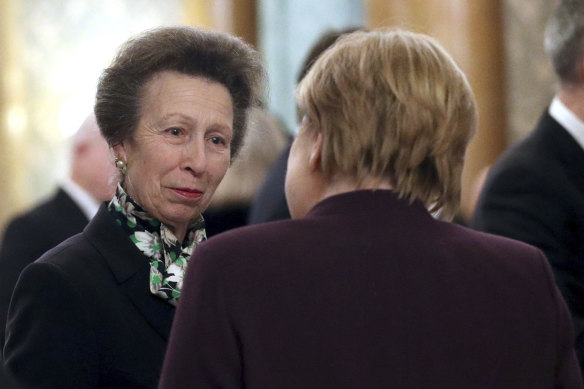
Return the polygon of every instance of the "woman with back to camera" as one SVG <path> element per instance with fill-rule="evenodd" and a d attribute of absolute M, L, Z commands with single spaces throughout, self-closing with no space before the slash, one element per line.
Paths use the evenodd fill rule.
<path fill-rule="evenodd" d="M 120 172 L 120 181 L 112 201 L 102 205 L 98 213 L 84 231 L 53 249 L 23 271 L 14 292 L 8 319 L 5 352 L 6 365 L 21 385 L 34 388 L 156 388 L 176 303 L 181 293 L 183 275 L 192 252 L 206 236 L 201 215 L 240 147 L 245 133 L 248 110 L 258 104 L 263 80 L 263 71 L 257 52 L 237 38 L 187 27 L 166 27 L 148 31 L 126 42 L 99 80 L 95 108 L 98 124 L 115 157 L 115 163 Z"/>
<path fill-rule="evenodd" d="M 430 37 L 400 30 L 381 30 L 344 35 L 318 59 L 297 89 L 297 101 L 305 117 L 290 152 L 286 182 L 286 196 L 293 219 L 228 231 L 200 245 L 192 258 L 173 328 L 161 379 L 161 388 L 379 388 L 452 389 L 583 388 L 574 353 L 572 321 L 542 251 L 522 243 L 478 232 L 434 218 L 432 213 L 440 208 L 445 217 L 455 214 L 459 201 L 462 169 L 466 147 L 477 126 L 475 100 L 465 77 L 447 53 Z"/>

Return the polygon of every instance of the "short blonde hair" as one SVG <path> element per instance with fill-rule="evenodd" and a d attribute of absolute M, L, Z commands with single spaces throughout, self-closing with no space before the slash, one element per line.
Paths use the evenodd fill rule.
<path fill-rule="evenodd" d="M 466 148 L 476 129 L 477 115 L 474 97 L 465 76 L 452 59 L 437 42 L 428 36 L 401 30 L 382 29 L 368 32 L 356 32 L 343 37 L 319 58 L 297 89 L 297 103 L 312 127 L 323 134 L 323 145 L 321 167 L 324 176 L 329 179 L 338 174 L 350 177 L 360 186 L 366 178 L 390 179 L 395 191 L 402 197 L 422 201 L 431 212 L 441 210 L 441 216 L 451 218 L 458 208 L 460 200 L 461 176 Z"/>

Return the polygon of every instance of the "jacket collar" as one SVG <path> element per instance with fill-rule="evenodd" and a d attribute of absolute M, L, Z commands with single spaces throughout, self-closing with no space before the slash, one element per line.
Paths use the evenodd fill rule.
<path fill-rule="evenodd" d="M 326 198 L 318 203 L 310 210 L 306 216 L 308 218 L 327 216 L 350 217 L 357 221 L 361 217 L 370 217 L 371 212 L 377 213 L 393 219 L 411 218 L 414 220 L 426 221 L 433 218 L 427 210 L 422 202 L 416 200 L 412 202 L 406 199 L 400 198 L 393 190 L 379 189 L 377 190 L 359 190 L 342 193 Z"/>
<path fill-rule="evenodd" d="M 128 238 L 123 230 L 108 211 L 106 203 L 103 203 L 95 216 L 85 229 L 83 233 L 100 254 L 114 276 L 120 289 L 154 329 L 167 341 L 175 309 L 169 304 L 151 294 L 149 287 L 149 261 Z"/>
<path fill-rule="evenodd" d="M 571 181 L 575 183 L 580 190 L 584 192 L 584 172 L 581 167 L 584 166 L 584 151 L 568 131 L 559 123 L 546 111 L 542 116 L 535 130 L 529 137 L 527 141 L 532 141 L 538 144 L 541 152 L 548 156 L 547 158 L 555 159 L 560 162 L 565 173 Z"/>

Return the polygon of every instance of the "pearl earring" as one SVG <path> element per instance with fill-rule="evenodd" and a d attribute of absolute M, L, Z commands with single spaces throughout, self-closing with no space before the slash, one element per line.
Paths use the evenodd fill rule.
<path fill-rule="evenodd" d="M 123 175 L 127 174 L 126 173 L 126 166 L 127 168 L 126 162 L 116 157 L 115 160 L 115 165 L 119 172 Z"/>

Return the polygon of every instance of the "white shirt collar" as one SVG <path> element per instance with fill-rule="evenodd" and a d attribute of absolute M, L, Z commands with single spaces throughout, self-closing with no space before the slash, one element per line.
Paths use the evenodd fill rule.
<path fill-rule="evenodd" d="M 581 120 L 560 101 L 556 95 L 552 101 L 548 111 L 551 117 L 555 119 L 573 137 L 580 146 L 584 149 L 584 122 Z"/>
<path fill-rule="evenodd" d="M 72 199 L 79 207 L 86 216 L 90 219 L 96 214 L 100 204 L 86 191 L 80 186 L 70 179 L 68 178 L 64 178 L 61 183 L 62 188 Z"/>

